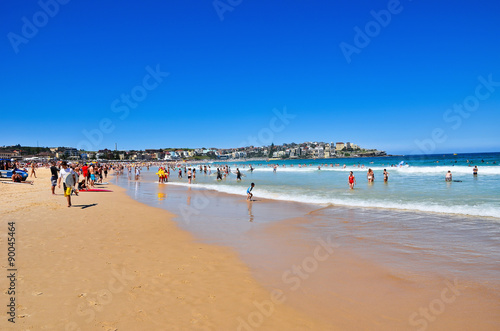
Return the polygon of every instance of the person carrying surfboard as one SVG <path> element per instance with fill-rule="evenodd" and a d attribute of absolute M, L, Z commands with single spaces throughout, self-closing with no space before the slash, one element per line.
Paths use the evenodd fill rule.
<path fill-rule="evenodd" d="M 76 183 L 76 173 L 70 168 L 68 166 L 66 161 L 63 161 L 61 164 L 62 169 L 60 171 L 60 176 L 58 180 L 58 186 L 60 189 L 61 185 L 61 181 L 63 182 L 64 194 L 64 195 L 67 199 L 68 205 L 68 207 L 71 207 L 71 193 Z"/>

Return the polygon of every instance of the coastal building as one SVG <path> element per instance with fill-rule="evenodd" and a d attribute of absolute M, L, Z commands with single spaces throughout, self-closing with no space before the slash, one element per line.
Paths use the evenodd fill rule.
<path fill-rule="evenodd" d="M 58 147 L 55 154 L 57 158 L 60 158 L 79 157 L 80 155 L 79 151 L 75 148 L 69 147 Z"/>
<path fill-rule="evenodd" d="M 39 158 L 48 160 L 54 157 L 55 155 L 54 153 L 48 152 L 41 152 L 37 154 L 37 158 L 38 156 Z"/>
<path fill-rule="evenodd" d="M 152 153 L 152 158 L 156 159 L 157 160 L 165 159 L 164 158 L 165 154 L 162 152 L 154 152 L 156 153 Z"/>
<path fill-rule="evenodd" d="M 317 147 L 313 150 L 313 154 L 315 158 L 323 158 L 325 157 L 324 148 L 319 146 Z"/>
<path fill-rule="evenodd" d="M 175 160 L 180 158 L 179 154 L 174 151 L 168 151 L 170 152 L 166 152 L 165 155 L 164 159 L 167 160 Z"/>
<path fill-rule="evenodd" d="M 245 158 L 247 157 L 247 153 L 243 151 L 238 151 L 233 153 L 234 156 L 233 157 L 238 159 Z"/>
<path fill-rule="evenodd" d="M 337 142 L 336 145 L 336 151 L 342 151 L 344 149 L 345 145 L 343 142 Z"/>
<path fill-rule="evenodd" d="M 324 156 L 326 158 L 330 158 L 331 156 L 331 146 L 328 142 L 326 145 L 325 143 Z"/>
<path fill-rule="evenodd" d="M 19 151 L 8 151 L 10 152 L 4 151 L 0 151 L 0 159 L 21 159 L 21 155 Z"/>

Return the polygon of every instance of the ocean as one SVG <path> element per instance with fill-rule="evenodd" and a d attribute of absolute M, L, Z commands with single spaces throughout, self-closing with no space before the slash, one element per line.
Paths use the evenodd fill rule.
<path fill-rule="evenodd" d="M 197 171 L 196 183 L 194 187 L 208 189 L 231 194 L 245 195 L 250 182 L 255 182 L 254 194 L 262 198 L 328 205 L 338 205 L 356 207 L 368 207 L 490 217 L 500 218 L 500 153 L 488 153 L 486 154 L 472 154 L 363 158 L 302 160 L 234 162 L 212 163 L 211 168 L 214 173 L 218 164 L 228 164 L 234 172 L 238 167 L 244 176 L 242 182 L 236 182 L 234 173 L 219 183 L 214 176 L 205 176 Z M 355 174 L 357 184 L 354 191 L 348 189 L 348 175 L 351 170 Z M 188 185 L 185 177 L 180 181 L 176 174 L 172 174 L 170 182 L 180 185 Z M 368 168 L 373 169 L 375 176 L 375 183 L 369 184 L 366 176 Z M 445 176 L 448 170 L 452 172 L 454 182 L 445 182 Z M 383 177 L 384 168 L 389 172 L 389 182 L 384 184 Z M 479 170 L 477 178 L 473 176 L 472 170 L 477 165 Z M 269 164 L 279 164 L 275 173 Z M 254 168 L 253 172 L 249 172 L 249 164 Z M 399 167 L 400 162 L 404 162 L 405 166 Z"/>

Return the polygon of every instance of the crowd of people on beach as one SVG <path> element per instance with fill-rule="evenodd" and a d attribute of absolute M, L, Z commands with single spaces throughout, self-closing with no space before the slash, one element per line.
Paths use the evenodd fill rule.
<path fill-rule="evenodd" d="M 63 191 L 68 203 L 68 207 L 71 207 L 71 195 L 73 194 L 78 195 L 80 190 L 88 191 L 94 189 L 96 185 L 103 183 L 103 179 L 106 179 L 111 166 L 106 164 L 92 163 L 69 163 L 65 161 L 57 162 L 53 162 L 50 164 L 51 178 L 51 191 L 54 196 L 56 186 L 61 189 L 61 182 L 63 185 Z M 68 176 L 72 177 L 68 181 Z"/>
<path fill-rule="evenodd" d="M 72 194 L 78 195 L 79 191 L 95 189 L 96 185 L 102 184 L 107 177 L 109 171 L 114 170 L 117 175 L 127 174 L 130 179 L 140 180 L 142 167 L 146 167 L 148 171 L 151 166 L 158 166 L 157 174 L 159 183 L 168 183 L 172 173 L 176 173 L 179 179 L 187 178 L 188 184 L 192 184 L 196 179 L 197 172 L 206 176 L 215 175 L 217 182 L 224 181 L 234 173 L 236 181 L 242 181 L 242 177 L 246 176 L 239 168 L 248 168 L 248 172 L 252 173 L 255 169 L 253 164 L 235 164 L 236 170 L 232 170 L 228 164 L 192 164 L 168 162 L 101 163 L 95 162 L 82 163 L 76 162 L 70 163 L 63 161 L 45 163 L 29 162 L 22 164 L 20 162 L 0 161 L 0 170 L 13 169 L 11 181 L 22 182 L 23 178 L 19 172 L 29 173 L 29 177 L 36 177 L 36 169 L 41 166 L 50 167 L 51 175 L 51 191 L 54 196 L 56 187 L 60 187 L 63 182 L 64 194 L 70 207 Z M 268 167 L 272 169 L 273 173 L 277 173 L 280 168 L 293 167 L 303 168 L 314 167 L 319 171 L 328 167 L 340 167 L 347 170 L 347 165 L 333 164 L 284 164 L 262 163 L 254 165 L 260 167 Z M 351 170 L 348 177 L 348 186 L 352 191 L 356 184 L 356 178 Z M 375 172 L 369 167 L 366 175 L 368 184 L 373 184 L 375 180 Z M 247 190 L 247 199 L 251 200 L 253 196 L 252 191 L 256 183 L 251 183 Z M 383 173 L 384 184 L 389 182 L 389 172 L 384 168 Z M 445 180 L 449 182 L 453 181 L 451 170 L 446 173 Z M 352 168 L 365 169 L 365 165 L 360 163 L 352 165 Z M 74 180 L 68 182 L 75 184 L 68 187 L 66 178 L 71 175 Z M 408 166 L 403 161 L 400 165 L 391 164 L 390 168 Z M 478 168 L 476 164 L 473 168 L 473 175 L 478 176 Z M 467 160 L 468 165 L 472 167 L 472 162 Z"/>

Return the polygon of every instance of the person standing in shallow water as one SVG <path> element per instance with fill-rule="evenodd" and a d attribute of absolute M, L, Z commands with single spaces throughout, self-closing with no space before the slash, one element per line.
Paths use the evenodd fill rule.
<path fill-rule="evenodd" d="M 356 182 L 355 176 L 354 176 L 352 171 L 351 170 L 348 180 L 349 186 L 352 191 L 354 188 L 354 186 Z"/>
<path fill-rule="evenodd" d="M 476 165 L 473 169 L 473 175 L 476 176 L 478 175 L 478 169 Z"/>
<path fill-rule="evenodd" d="M 252 194 L 251 192 L 255 186 L 254 182 L 253 184 L 252 182 L 251 185 L 247 190 L 247 200 L 250 200 L 250 202 L 253 196 L 253 192 Z"/>
<path fill-rule="evenodd" d="M 367 173 L 368 184 L 369 183 L 373 183 L 374 179 L 374 174 L 371 168 L 370 168 Z"/>
<path fill-rule="evenodd" d="M 384 178 L 384 182 L 388 183 L 386 182 L 388 182 L 389 174 L 386 169 L 384 169 L 384 173 L 383 174 Z"/>
<path fill-rule="evenodd" d="M 447 171 L 449 172 L 446 174 L 445 180 L 449 182 L 453 181 L 452 180 L 452 175 L 451 171 Z"/>

